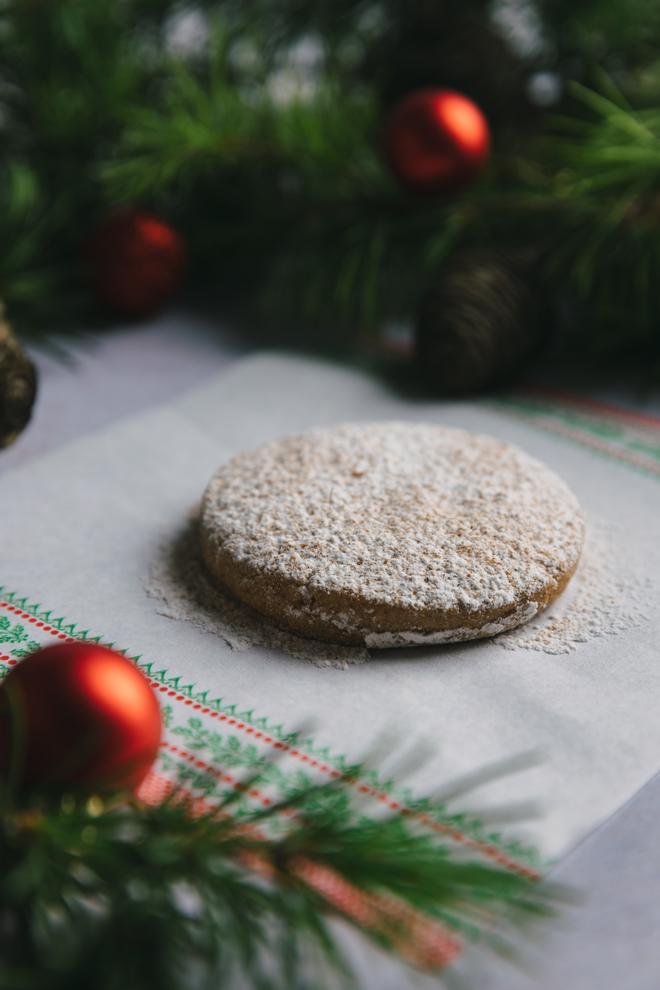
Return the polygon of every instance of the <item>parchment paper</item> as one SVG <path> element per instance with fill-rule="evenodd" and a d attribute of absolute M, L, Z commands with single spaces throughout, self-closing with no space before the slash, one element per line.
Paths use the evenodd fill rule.
<path fill-rule="evenodd" d="M 217 636 L 162 616 L 144 590 L 148 573 L 163 542 L 175 536 L 217 465 L 236 452 L 290 432 L 339 421 L 392 418 L 415 419 L 457 425 L 513 441 L 557 470 L 578 495 L 588 514 L 623 526 L 625 538 L 618 550 L 640 574 L 656 577 L 658 482 L 484 404 L 415 404 L 399 399 L 375 381 L 357 372 L 297 358 L 263 356 L 247 359 L 205 387 L 172 404 L 117 424 L 4 476 L 0 492 L 0 580 L 3 585 L 48 606 L 226 698 L 293 729 L 312 720 L 318 742 L 357 760 L 383 730 L 403 749 L 421 738 L 435 749 L 434 755 L 405 781 L 418 794 L 433 790 L 450 777 L 528 750 L 543 754 L 541 766 L 477 790 L 469 799 L 476 808 L 538 798 L 542 815 L 514 830 L 552 858 L 563 853 L 631 796 L 660 765 L 660 658 L 660 605 L 651 602 L 649 619 L 613 637 L 585 642 L 565 656 L 502 648 L 491 642 L 374 653 L 370 661 L 344 670 L 322 669 L 262 647 L 235 653 Z"/>

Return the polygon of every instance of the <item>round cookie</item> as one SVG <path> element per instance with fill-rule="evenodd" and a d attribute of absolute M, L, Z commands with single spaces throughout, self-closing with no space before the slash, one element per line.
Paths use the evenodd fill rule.
<path fill-rule="evenodd" d="M 576 498 L 556 474 L 515 447 L 492 438 L 440 426 L 398 422 L 341 425 L 289 437 L 235 457 L 214 474 L 204 494 L 201 515 L 201 542 L 204 561 L 216 584 L 281 627 L 304 636 L 339 643 L 381 647 L 458 641 L 491 636 L 526 622 L 558 596 L 576 569 L 583 541 L 585 524 Z"/>

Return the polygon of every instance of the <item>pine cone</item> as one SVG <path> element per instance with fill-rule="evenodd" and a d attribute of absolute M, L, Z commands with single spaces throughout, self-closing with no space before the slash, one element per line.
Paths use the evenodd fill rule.
<path fill-rule="evenodd" d="M 24 353 L 4 316 L 4 308 L 0 302 L 0 448 L 9 446 L 24 429 L 30 418 L 36 394 L 37 381 L 36 370 L 34 366 Z"/>
<path fill-rule="evenodd" d="M 422 299 L 416 326 L 416 352 L 421 373 L 433 384 L 434 391 L 449 394 L 461 394 L 479 391 L 512 378 L 546 336 L 546 308 L 529 259 L 510 252 L 467 251 L 442 268 Z"/>

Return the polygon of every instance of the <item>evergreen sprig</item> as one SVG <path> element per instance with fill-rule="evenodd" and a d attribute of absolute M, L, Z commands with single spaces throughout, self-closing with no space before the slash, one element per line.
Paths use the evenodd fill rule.
<path fill-rule="evenodd" d="M 534 205 L 547 224 L 546 268 L 549 279 L 562 286 L 577 320 L 584 320 L 584 332 L 572 335 L 573 346 L 597 359 L 643 355 L 660 368 L 660 339 L 657 333 L 657 308 L 655 274 L 660 263 L 660 246 L 657 235 L 660 218 L 660 107 L 635 109 L 611 79 L 601 77 L 598 91 L 575 84 L 571 91 L 583 115 L 556 117 L 552 123 L 552 135 L 541 143 L 547 167 L 545 177 L 531 176 L 530 189 L 539 197 Z"/>
<path fill-rule="evenodd" d="M 130 800 L 66 797 L 18 804 L 4 793 L 0 829 L 0 984 L 7 990 L 65 990 L 93 986 L 101 990 L 181 990 L 193 987 L 230 987 L 240 978 L 256 988 L 317 988 L 351 980 L 329 918 L 342 918 L 382 946 L 427 969 L 440 971 L 467 935 L 506 952 L 507 932 L 551 911 L 552 893 L 544 883 L 455 852 L 450 843 L 421 829 L 400 814 L 370 820 L 348 808 L 344 779 L 307 787 L 293 798 L 232 819 L 232 803 L 258 782 L 254 778 L 212 809 L 177 791 L 157 805 Z"/>

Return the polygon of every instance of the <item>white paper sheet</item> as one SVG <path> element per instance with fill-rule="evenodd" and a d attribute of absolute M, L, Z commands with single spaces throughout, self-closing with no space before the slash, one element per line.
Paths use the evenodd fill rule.
<path fill-rule="evenodd" d="M 654 578 L 659 496 L 658 481 L 484 403 L 410 403 L 394 396 L 380 383 L 354 371 L 296 358 L 265 356 L 245 360 L 207 386 L 170 405 L 115 425 L 4 476 L 0 490 L 0 583 L 15 592 L 138 654 L 237 706 L 291 730 L 312 720 L 318 746 L 357 760 L 383 730 L 403 749 L 420 738 L 436 747 L 435 755 L 405 782 L 419 795 L 436 788 L 447 778 L 529 750 L 543 753 L 543 765 L 475 792 L 469 799 L 475 807 L 538 798 L 543 815 L 514 829 L 552 858 L 564 852 L 633 794 L 660 765 L 660 659 L 660 604 L 651 602 L 649 619 L 616 636 L 588 641 L 566 656 L 503 649 L 494 642 L 373 653 L 371 662 L 345 670 L 321 669 L 262 647 L 233 653 L 219 637 L 160 615 L 143 588 L 159 546 L 176 533 L 216 467 L 233 453 L 290 432 L 337 421 L 396 418 L 441 422 L 491 434 L 516 443 L 557 470 L 577 494 L 589 515 L 618 523 L 626 535 L 619 549 L 629 565 Z"/>

